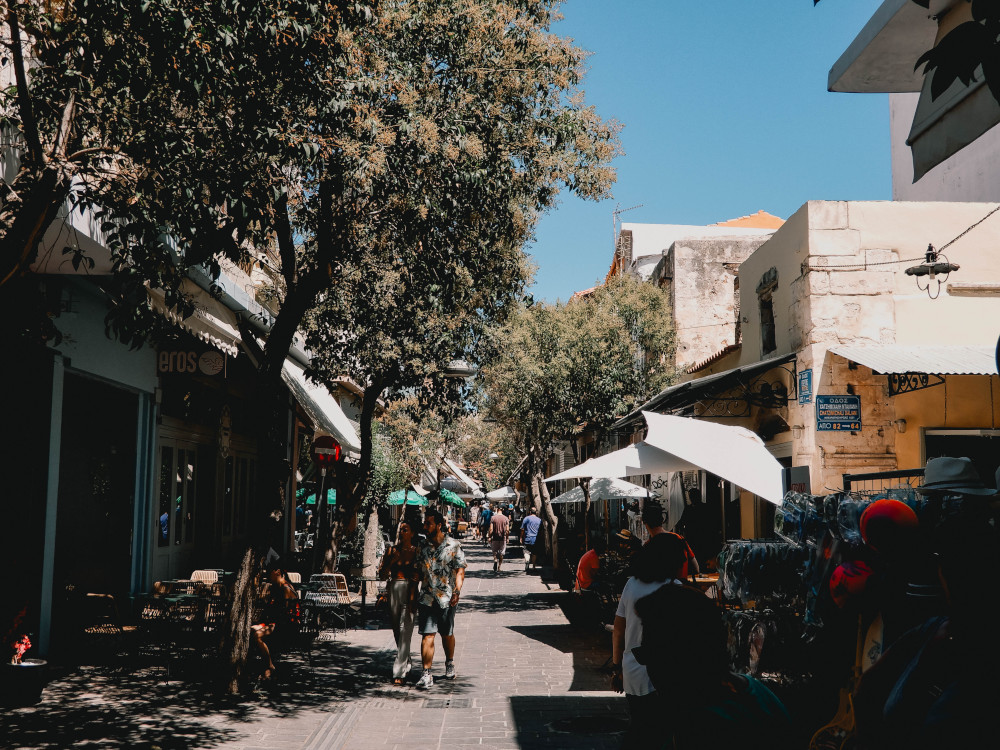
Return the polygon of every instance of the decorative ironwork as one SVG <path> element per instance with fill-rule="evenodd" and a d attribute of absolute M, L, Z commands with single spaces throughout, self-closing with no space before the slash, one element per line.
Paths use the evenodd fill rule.
<path fill-rule="evenodd" d="M 909 373 L 888 374 L 888 392 L 890 397 L 933 387 L 945 384 L 945 378 L 939 375 L 909 372 Z"/>
<path fill-rule="evenodd" d="M 796 369 L 794 362 L 791 367 L 777 366 L 747 381 L 736 383 L 717 394 L 703 399 L 699 403 L 702 411 L 696 416 L 705 417 L 736 418 L 748 416 L 754 408 L 761 409 L 778 409 L 786 407 L 789 402 L 797 400 L 797 392 L 789 393 L 788 388 L 781 382 L 772 382 L 764 376 L 776 369 L 781 369 L 789 374 L 794 389 L 797 384 Z"/>

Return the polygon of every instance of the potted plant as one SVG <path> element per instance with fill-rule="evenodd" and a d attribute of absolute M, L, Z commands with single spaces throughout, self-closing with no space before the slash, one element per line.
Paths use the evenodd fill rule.
<path fill-rule="evenodd" d="M 18 639 L 11 643 L 14 651 L 10 662 L 4 665 L 3 676 L 0 680 L 0 703 L 6 706 L 20 706 L 33 705 L 39 701 L 46 681 L 47 669 L 47 661 L 42 659 L 24 658 L 24 654 L 31 648 L 31 641 L 27 635 L 23 635 Z"/>

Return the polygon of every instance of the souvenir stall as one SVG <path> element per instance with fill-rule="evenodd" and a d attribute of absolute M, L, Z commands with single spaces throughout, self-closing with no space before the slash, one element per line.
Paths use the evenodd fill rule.
<path fill-rule="evenodd" d="M 942 556 L 942 530 L 959 523 L 963 535 L 991 529 L 992 507 L 987 499 L 995 491 L 982 485 L 966 459 L 938 458 L 929 463 L 926 478 L 923 469 L 844 477 L 845 491 L 824 496 L 787 493 L 775 517 L 776 540 L 738 540 L 728 543 L 720 556 L 719 596 L 730 630 L 730 649 L 734 667 L 762 678 L 784 699 L 793 715 L 812 728 L 810 748 L 840 745 L 854 730 L 851 698 L 862 675 L 905 632 L 948 610 L 938 568 Z"/>

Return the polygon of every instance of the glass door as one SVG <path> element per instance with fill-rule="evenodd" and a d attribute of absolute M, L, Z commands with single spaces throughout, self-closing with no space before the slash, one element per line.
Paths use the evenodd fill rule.
<path fill-rule="evenodd" d="M 157 511 L 154 526 L 156 541 L 156 551 L 154 555 L 154 579 L 180 578 L 188 576 L 194 542 L 195 522 L 198 501 L 197 490 L 198 459 L 195 447 L 169 440 L 161 440 L 158 473 Z"/>

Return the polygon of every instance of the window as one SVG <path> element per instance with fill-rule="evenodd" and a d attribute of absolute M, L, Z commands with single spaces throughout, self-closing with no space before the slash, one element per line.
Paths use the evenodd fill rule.
<path fill-rule="evenodd" d="M 759 304 L 761 332 L 761 354 L 765 355 L 776 350 L 776 327 L 773 304 L 773 293 L 777 286 L 778 276 L 776 268 L 772 267 L 763 276 L 756 290 Z"/>
<path fill-rule="evenodd" d="M 193 542 L 196 493 L 197 456 L 195 450 L 167 445 L 161 447 L 159 475 L 159 501 L 157 523 L 157 546 L 164 547 Z"/>

